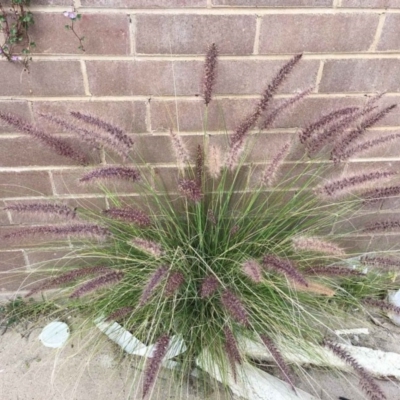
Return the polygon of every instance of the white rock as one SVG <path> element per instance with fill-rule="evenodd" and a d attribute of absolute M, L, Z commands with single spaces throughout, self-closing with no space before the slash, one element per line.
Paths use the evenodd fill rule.
<path fill-rule="evenodd" d="M 39 336 L 40 340 L 44 346 L 52 348 L 60 348 L 64 345 L 68 338 L 70 334 L 69 328 L 67 324 L 58 321 L 54 321 L 44 327 L 42 331 Z"/>
<path fill-rule="evenodd" d="M 197 365 L 203 370 L 219 381 L 228 384 L 234 394 L 250 400 L 316 400 L 315 397 L 297 388 L 295 394 L 290 385 L 249 364 L 238 365 L 237 372 L 237 379 L 236 383 L 230 370 L 224 377 L 221 373 L 217 365 L 213 363 L 208 351 L 203 351 L 196 361 Z"/>

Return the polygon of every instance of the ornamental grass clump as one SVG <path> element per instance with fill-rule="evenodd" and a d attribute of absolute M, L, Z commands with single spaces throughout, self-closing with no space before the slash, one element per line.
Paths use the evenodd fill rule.
<path fill-rule="evenodd" d="M 81 257 L 101 259 L 101 264 L 68 270 L 58 269 L 58 274 L 31 287 L 28 296 L 59 286 L 63 296 L 72 298 L 68 306 L 89 314 L 93 320 L 117 321 L 145 345 L 154 345 L 153 355 L 145 360 L 141 397 L 148 398 L 152 396 L 158 373 L 175 338 L 180 338 L 185 345 L 184 351 L 174 358 L 182 381 L 194 367 L 203 368 L 199 356 L 207 352 L 209 362 L 220 370 L 225 383 L 231 376 L 239 382 L 242 366 L 255 362 L 246 353 L 246 340 L 261 344 L 290 387 L 294 387 L 298 366 L 286 359 L 284 342 L 301 349 L 309 349 L 310 344 L 324 345 L 352 366 L 360 378 L 365 394 L 371 398 L 384 398 L 372 379 L 340 346 L 326 340 L 347 313 L 367 305 L 393 311 L 383 299 L 386 290 L 397 286 L 393 271 L 400 263 L 396 251 L 381 256 L 377 250 L 359 253 L 349 243 L 354 234 L 369 236 L 378 232 L 400 229 L 399 221 L 377 221 L 364 228 L 347 222 L 362 212 L 376 213 L 364 207 L 399 194 L 396 171 L 390 167 L 343 174 L 344 166 L 355 153 L 383 144 L 387 139 L 361 142 L 366 131 L 394 109 L 395 105 L 380 108 L 378 95 L 361 106 L 348 107 L 327 113 L 299 130 L 290 141 L 285 140 L 271 158 L 262 163 L 252 163 L 251 153 L 262 130 L 271 127 L 276 119 L 295 107 L 312 89 L 305 89 L 277 105 L 273 97 L 302 59 L 298 54 L 283 65 L 252 110 L 228 135 L 226 149 L 207 134 L 207 123 L 218 66 L 216 45 L 212 45 L 206 57 L 203 87 L 203 98 L 205 110 L 203 142 L 192 153 L 179 132 L 172 127 L 169 131 L 171 142 L 170 152 L 176 156 L 177 165 L 175 187 L 163 188 L 161 180 L 138 155 L 129 154 L 135 143 L 122 130 L 96 117 L 75 112 L 67 119 L 45 116 L 47 120 L 77 132 L 76 138 L 110 150 L 127 162 L 88 169 L 79 180 L 82 185 L 100 185 L 108 198 L 109 208 L 98 214 L 79 208 L 73 212 L 60 205 L 7 206 L 13 212 L 53 213 L 72 219 L 76 212 L 82 222 L 26 228 L 9 233 L 4 240 L 42 235 L 85 239 L 85 247 L 75 253 Z M 0 113 L 0 119 L 33 136 L 62 155 L 84 162 L 88 159 L 12 116 Z M 141 196 L 120 198 L 111 190 L 114 184 L 121 181 Z M 93 134 L 98 130 L 103 131 L 97 140 Z M 387 141 L 397 140 L 398 136 L 389 136 Z M 296 161 L 294 154 L 304 154 Z"/>

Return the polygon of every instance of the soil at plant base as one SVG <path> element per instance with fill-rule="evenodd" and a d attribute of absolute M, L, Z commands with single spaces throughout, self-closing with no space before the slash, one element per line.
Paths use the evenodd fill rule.
<path fill-rule="evenodd" d="M 139 367 L 138 361 L 135 357 L 122 355 L 120 349 L 94 328 L 89 328 L 83 333 L 77 333 L 80 320 L 72 316 L 64 320 L 71 328 L 72 335 L 66 346 L 61 350 L 44 347 L 38 339 L 39 334 L 44 326 L 51 321 L 44 318 L 33 324 L 26 322 L 6 331 L 0 338 L 0 400 L 6 400 L 122 400 L 126 399 L 137 400 L 141 399 L 141 382 L 134 381 L 133 377 Z M 359 391 L 357 378 L 347 374 L 338 375 L 330 371 L 310 367 L 305 370 L 306 374 L 300 373 L 296 382 L 296 386 L 308 391 L 324 400 L 337 399 L 341 396 L 350 400 L 365 400 L 365 395 Z M 163 370 L 155 387 L 155 399 L 221 400 L 227 398 L 221 387 L 211 381 L 206 388 L 194 379 L 190 379 L 178 385 L 174 383 L 170 370 Z M 383 325 L 375 328 L 368 324 L 370 335 L 351 335 L 347 338 L 351 344 L 400 353 L 400 329 L 384 319 L 376 317 L 376 322 Z M 378 380 L 389 400 L 400 399 L 400 383 L 389 380 Z M 267 371 L 280 375 L 275 369 L 267 367 Z M 323 389 L 313 389 L 320 385 Z"/>

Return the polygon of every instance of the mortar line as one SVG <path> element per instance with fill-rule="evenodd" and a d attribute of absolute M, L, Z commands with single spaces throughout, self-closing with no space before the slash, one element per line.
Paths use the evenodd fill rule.
<path fill-rule="evenodd" d="M 131 134 L 138 135 L 141 137 L 168 137 L 171 135 L 166 131 L 152 131 L 150 126 L 145 132 L 130 132 Z M 275 128 L 271 128 L 263 131 L 264 134 L 269 134 L 296 133 L 299 129 L 296 127 L 289 128 L 287 127 L 279 127 Z M 375 132 L 390 132 L 400 129 L 400 125 L 389 126 L 376 126 L 368 128 L 368 131 Z M 27 138 L 26 134 L 16 132 L 14 133 L 10 133 L 2 134 L 0 138 L 0 146 L 2 140 L 21 138 Z M 182 131 L 179 133 L 183 136 L 200 136 L 204 135 L 204 130 L 194 130 L 192 131 Z M 35 167 L 42 171 L 54 171 L 55 169 L 62 168 L 61 166 L 44 166 L 42 167 Z M 209 130 L 213 136 L 224 136 L 226 132 L 218 130 Z M 10 172 L 12 168 L 33 168 L 28 166 L 26 167 L 0 167 L 0 172 Z M 76 137 L 72 134 L 63 134 L 64 138 L 68 137 L 72 138 Z M 61 132 L 53 132 L 57 135 Z M 72 167 L 68 166 L 64 167 L 68 169 Z M 253 133 L 257 133 L 256 129 Z M 232 129 L 227 130 L 231 131 Z"/>
<path fill-rule="evenodd" d="M 6 214 L 8 218 L 9 222 L 10 225 L 14 224 L 13 223 L 12 215 L 10 210 L 6 210 Z"/>
<path fill-rule="evenodd" d="M 130 54 L 132 55 L 136 55 L 136 14 L 129 14 L 129 28 L 130 48 Z"/>
<path fill-rule="evenodd" d="M 279 128 L 272 128 L 264 130 L 262 134 L 275 135 L 286 133 L 296 133 L 299 129 L 295 127 L 291 128 L 277 127 Z M 169 133 L 166 131 L 154 131 L 148 130 L 145 132 L 139 132 L 140 136 L 149 138 L 156 137 L 170 137 Z M 375 126 L 367 129 L 371 132 L 391 132 L 400 129 L 400 125 L 396 125 L 394 126 Z M 195 131 L 184 131 L 178 132 L 182 136 L 203 136 L 205 131 L 199 130 Z M 1 146 L 1 140 L 6 139 L 12 139 L 26 137 L 26 135 L 17 133 L 9 133 L 1 136 L 0 141 Z M 53 171 L 58 170 L 69 169 L 72 167 L 49 166 L 51 167 L 35 167 L 42 171 Z M 7 172 L 14 171 L 12 168 L 18 169 L 23 168 L 32 168 L 30 165 L 25 167 L 4 167 L 0 168 L 0 172 Z M 224 136 L 226 132 L 217 130 L 209 130 L 213 136 Z M 234 130 L 229 128 L 228 132 L 232 132 Z M 73 138 L 73 133 L 67 137 Z M 254 133 L 255 135 L 258 131 L 256 129 Z M 68 135 L 64 135 L 65 138 Z"/>
<path fill-rule="evenodd" d="M 151 134 L 152 130 L 151 123 L 151 108 L 150 101 L 151 103 L 151 99 L 150 97 L 146 103 L 145 123 L 146 127 L 146 131 Z"/>
<path fill-rule="evenodd" d="M 319 88 L 323 75 L 323 73 L 325 62 L 326 61 L 322 60 L 321 59 L 317 74 L 316 79 L 314 92 L 317 93 L 319 92 Z"/>
<path fill-rule="evenodd" d="M 31 264 L 27 253 L 25 248 L 24 248 L 22 249 L 21 249 L 25 263 L 26 265 L 25 264 L 25 269 L 28 271 L 32 271 Z"/>
<path fill-rule="evenodd" d="M 258 55 L 259 53 L 260 39 L 260 35 L 262 19 L 263 18 L 258 15 L 256 17 L 256 26 L 254 43 L 253 48 L 253 53 L 254 55 Z"/>
<path fill-rule="evenodd" d="M 103 8 L 79 7 L 80 13 L 91 14 L 119 14 L 124 15 L 134 13 L 146 15 L 213 15 L 275 15 L 280 14 L 284 15 L 291 14 L 341 14 L 345 13 L 352 14 L 361 14 L 365 13 L 372 14 L 379 14 L 388 10 L 382 7 L 373 9 L 366 7 L 361 8 L 341 7 L 339 2 L 339 8 L 316 7 L 312 8 L 297 7 L 239 7 L 241 8 L 212 6 L 211 8 L 206 7 L 196 8 L 155 9 L 145 8 L 140 9 L 134 8 Z M 44 6 L 30 6 L 30 11 L 50 14 L 53 13 L 60 13 L 65 11 L 65 6 L 56 6 L 52 7 Z M 400 13 L 400 9 L 389 9 L 390 13 Z"/>
<path fill-rule="evenodd" d="M 206 5 L 207 9 L 213 8 L 212 0 L 207 0 L 207 1 Z"/>
<path fill-rule="evenodd" d="M 381 38 L 385 22 L 386 18 L 386 13 L 382 13 L 379 17 L 379 19 L 376 31 L 372 42 L 368 51 L 373 52 L 375 52 Z"/>
<path fill-rule="evenodd" d="M 112 102 L 143 101 L 148 101 L 150 95 L 139 95 L 131 96 L 128 95 L 124 96 L 106 96 L 86 97 L 78 96 L 74 97 L 70 96 L 60 97 L 37 97 L 15 96 L 11 97 L 7 96 L 0 96 L 0 101 L 12 102 L 16 101 L 43 102 Z M 312 93 L 306 98 L 315 99 L 319 99 L 350 98 L 364 98 L 366 94 L 376 94 L 375 90 L 371 92 L 366 91 L 356 92 L 319 93 Z M 199 97 L 192 95 L 181 95 L 179 96 L 168 95 L 164 96 L 151 96 L 152 101 L 162 102 L 179 100 L 180 101 L 188 101 L 199 102 Z M 224 100 L 250 100 L 259 99 L 260 94 L 225 94 L 215 95 L 213 99 Z M 294 93 L 286 93 L 274 96 L 275 99 L 286 99 L 292 97 Z M 385 92 L 385 98 L 392 97 L 400 97 L 400 92 Z"/>
<path fill-rule="evenodd" d="M 84 60 L 80 60 L 81 71 L 83 80 L 84 91 L 86 96 L 92 96 L 91 92 L 90 91 L 89 81 L 87 71 L 86 64 Z"/>
<path fill-rule="evenodd" d="M 29 114 L 34 125 L 35 125 L 35 121 L 33 107 L 33 102 L 29 100 L 27 100 L 28 110 L 29 110 Z"/>
<path fill-rule="evenodd" d="M 73 5 L 75 9 L 78 9 L 82 7 L 81 0 L 73 0 Z"/>
<path fill-rule="evenodd" d="M 34 55 L 36 61 L 46 62 L 67 61 L 101 61 L 105 62 L 110 61 L 114 62 L 117 61 L 136 61 L 140 62 L 149 61 L 154 62 L 195 61 L 204 62 L 204 54 L 182 55 L 160 54 L 137 54 L 133 55 L 117 55 L 113 56 L 91 55 L 44 55 L 38 54 Z M 372 53 L 364 50 L 359 52 L 316 53 L 307 53 L 302 56 L 303 61 L 318 60 L 324 59 L 327 60 L 353 60 L 364 59 L 368 60 L 379 59 L 400 59 L 400 51 L 383 51 Z M 226 61 L 283 61 L 288 60 L 294 56 L 290 53 L 282 54 L 249 54 L 240 55 L 223 55 L 218 57 L 221 62 Z M 8 61 L 1 59 L 0 64 Z"/>
<path fill-rule="evenodd" d="M 48 170 L 48 173 L 51 186 L 53 192 L 53 196 L 58 197 L 58 196 L 54 180 L 53 175 L 51 170 Z"/>

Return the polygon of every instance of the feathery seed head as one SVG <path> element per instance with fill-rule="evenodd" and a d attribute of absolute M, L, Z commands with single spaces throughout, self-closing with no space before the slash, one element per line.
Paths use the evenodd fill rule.
<path fill-rule="evenodd" d="M 133 182 L 137 182 L 141 179 L 139 171 L 137 169 L 128 167 L 111 166 L 109 167 L 103 167 L 95 169 L 86 174 L 78 180 L 82 183 L 89 183 L 100 180 L 105 181 L 117 179 L 125 180 Z"/>
<path fill-rule="evenodd" d="M 162 362 L 167 352 L 170 341 L 170 337 L 164 333 L 157 340 L 155 344 L 155 348 L 153 356 L 148 358 L 148 359 L 144 374 L 143 393 L 142 398 L 144 399 L 147 395 L 154 383 L 160 368 Z"/>
<path fill-rule="evenodd" d="M 243 273 L 247 275 L 254 283 L 260 283 L 262 280 L 262 270 L 260 264 L 255 260 L 253 258 L 242 263 L 242 269 Z"/>
<path fill-rule="evenodd" d="M 245 326 L 248 326 L 249 323 L 248 314 L 245 308 L 237 296 L 233 294 L 230 290 L 226 289 L 223 293 L 221 297 L 221 301 L 224 307 L 229 313 L 233 319 Z"/>
<path fill-rule="evenodd" d="M 304 277 L 299 273 L 293 262 L 279 257 L 274 255 L 268 255 L 270 254 L 264 256 L 263 261 L 263 266 L 267 269 L 271 268 L 279 273 L 284 274 L 287 278 L 307 287 L 308 283 Z"/>
<path fill-rule="evenodd" d="M 200 297 L 204 299 L 210 296 L 218 289 L 220 285 L 218 280 L 213 276 L 215 275 L 208 275 L 202 282 L 200 292 Z"/>
<path fill-rule="evenodd" d="M 113 271 L 106 274 L 93 279 L 86 283 L 81 286 L 73 292 L 70 296 L 70 298 L 78 298 L 89 293 L 93 291 L 98 290 L 106 286 L 113 285 L 119 283 L 122 279 L 124 277 L 124 273 L 120 271 Z"/>
<path fill-rule="evenodd" d="M 242 358 L 239 351 L 236 340 L 232 331 L 226 326 L 224 327 L 225 343 L 225 350 L 228 357 L 229 363 L 230 363 L 232 372 L 234 377 L 234 381 L 236 382 L 237 378 L 236 363 L 241 364 L 242 362 Z"/>
<path fill-rule="evenodd" d="M 134 238 L 129 241 L 128 244 L 132 245 L 140 250 L 152 255 L 157 258 L 162 257 L 165 253 L 165 252 L 160 244 L 154 241 L 138 238 Z"/>
<path fill-rule="evenodd" d="M 127 207 L 128 208 L 110 208 L 102 212 L 111 218 L 127 222 L 133 223 L 140 227 L 147 227 L 151 225 L 150 217 L 140 210 Z"/>
<path fill-rule="evenodd" d="M 201 189 L 195 180 L 187 179 L 180 179 L 178 182 L 178 186 L 183 195 L 191 201 L 196 202 L 198 202 L 202 199 L 203 195 Z"/>
<path fill-rule="evenodd" d="M 206 107 L 211 101 L 213 88 L 216 81 L 216 72 L 218 52 L 216 44 L 212 43 L 209 47 L 207 52 L 204 66 L 204 70 L 203 85 L 204 86 L 203 93 L 204 100 Z"/>
<path fill-rule="evenodd" d="M 150 277 L 143 291 L 140 299 L 139 304 L 140 307 L 146 304 L 152 293 L 167 273 L 169 269 L 169 267 L 164 265 L 158 268 Z"/>
<path fill-rule="evenodd" d="M 77 269 L 72 270 L 48 279 L 43 281 L 28 292 L 24 297 L 29 297 L 38 292 L 57 287 L 74 281 L 88 275 L 99 274 L 105 274 L 111 272 L 110 268 L 102 266 L 96 266 L 92 267 L 88 267 Z"/>
<path fill-rule="evenodd" d="M 315 189 L 316 194 L 319 194 L 323 196 L 330 197 L 334 198 L 347 193 L 352 190 L 361 188 L 378 180 L 386 179 L 394 176 L 397 172 L 389 171 L 379 171 L 375 172 L 363 173 L 354 175 L 340 179 L 331 181 Z"/>
<path fill-rule="evenodd" d="M 65 205 L 60 204 L 46 203 L 25 203 L 27 204 L 19 203 L 14 203 L 16 204 L 11 204 L 5 207 L 4 210 L 14 211 L 20 213 L 30 213 L 46 218 L 50 218 L 71 219 L 75 219 L 76 215 L 76 209 L 73 209 Z"/>
<path fill-rule="evenodd" d="M 292 239 L 292 243 L 294 251 L 304 251 L 317 252 L 337 256 L 344 256 L 345 252 L 341 248 L 335 244 L 321 239 L 316 237 L 305 237 L 297 237 Z"/>
<path fill-rule="evenodd" d="M 165 292 L 165 296 L 168 297 L 173 296 L 175 293 L 185 281 L 185 277 L 184 276 L 181 272 L 177 271 L 171 273 L 168 278 L 166 284 Z"/>

